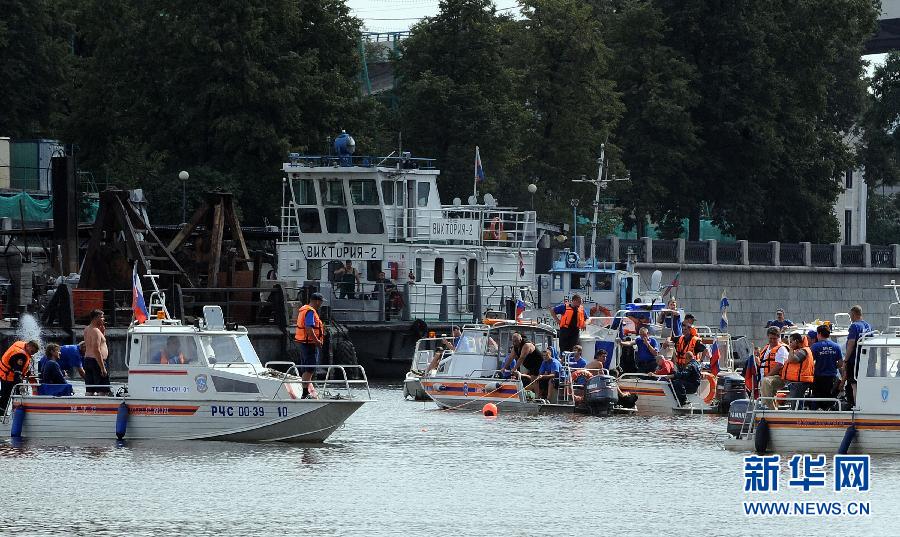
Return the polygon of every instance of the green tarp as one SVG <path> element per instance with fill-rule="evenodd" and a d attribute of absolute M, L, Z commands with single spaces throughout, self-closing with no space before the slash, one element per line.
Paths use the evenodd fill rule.
<path fill-rule="evenodd" d="M 52 198 L 43 199 L 35 198 L 26 193 L 20 193 L 8 196 L 0 196 L 0 217 L 8 217 L 18 224 L 24 216 L 24 220 L 31 223 L 52 220 Z M 79 222 L 93 222 L 99 207 L 99 201 L 83 201 L 79 218 Z"/>

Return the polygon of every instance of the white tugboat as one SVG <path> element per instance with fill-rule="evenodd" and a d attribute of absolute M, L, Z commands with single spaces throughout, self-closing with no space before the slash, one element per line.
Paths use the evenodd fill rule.
<path fill-rule="evenodd" d="M 535 212 L 500 206 L 491 194 L 484 194 L 482 204 L 474 194 L 466 200 L 456 199 L 449 205 L 442 204 L 437 185 L 438 172 L 432 159 L 413 158 L 406 151 L 383 158 L 354 156 L 355 142 L 345 132 L 334 141 L 336 156 L 302 156 L 294 153 L 284 165 L 284 197 L 277 253 L 278 279 L 323 292 L 331 318 L 347 327 L 358 360 L 373 376 L 401 378 L 407 371 L 415 343 L 431 329 L 447 334 L 451 325 L 479 322 L 488 310 L 503 310 L 505 302 L 533 284 L 537 233 Z M 390 283 L 376 284 L 382 271 Z M 352 264 L 349 270 L 342 268 L 348 260 Z"/>
<path fill-rule="evenodd" d="M 115 437 L 133 439 L 322 442 L 362 405 L 370 399 L 364 370 L 357 366 L 325 366 L 330 380 L 316 381 L 318 399 L 301 399 L 302 388 L 299 370 L 290 362 L 268 362 L 268 366 L 283 365 L 288 372 L 279 372 L 262 365 L 243 327 L 225 324 L 220 306 L 204 306 L 204 317 L 192 326 L 169 318 L 158 290 L 151 301 L 151 318 L 142 324 L 133 323 L 128 331 L 126 358 L 128 377 L 126 384 L 112 385 L 114 396 L 77 395 L 56 397 L 30 394 L 33 387 L 25 384 L 17 386 L 0 426 L 7 435 L 24 438 L 106 439 Z M 348 372 L 353 368 L 362 380 L 348 380 Z M 160 359 L 170 355 L 177 359 Z"/>

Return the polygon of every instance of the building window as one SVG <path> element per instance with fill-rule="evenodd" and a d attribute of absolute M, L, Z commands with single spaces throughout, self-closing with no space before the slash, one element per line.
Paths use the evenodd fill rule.
<path fill-rule="evenodd" d="M 845 173 L 845 188 L 848 189 L 852 189 L 853 187 L 853 173 L 852 169 L 847 169 Z"/>
<path fill-rule="evenodd" d="M 444 258 L 435 258 L 434 263 L 434 284 L 441 284 L 443 280 L 444 270 Z"/>
<path fill-rule="evenodd" d="M 852 210 L 845 210 L 844 235 L 844 245 L 851 245 L 852 219 Z"/>

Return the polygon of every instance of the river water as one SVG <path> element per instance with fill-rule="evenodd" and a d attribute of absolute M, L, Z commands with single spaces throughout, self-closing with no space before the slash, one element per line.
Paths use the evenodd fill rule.
<path fill-rule="evenodd" d="M 403 401 L 399 384 L 374 387 L 375 403 L 367 404 L 323 445 L 302 446 L 211 442 L 133 442 L 118 446 L 113 442 L 0 443 L 0 469 L 2 475 L 0 535 L 132 535 L 136 536 L 311 535 L 651 535 L 848 535 L 900 535 L 900 457 L 872 457 L 871 489 L 868 493 L 801 492 L 786 488 L 787 464 L 782 464 L 781 491 L 772 495 L 743 493 L 743 455 L 720 450 L 715 437 L 724 431 L 724 418 L 707 416 L 663 417 L 516 416 L 511 413 L 488 419 L 477 413 L 438 411 L 430 404 Z M 751 499 L 869 501 L 872 514 L 867 517 L 745 517 L 742 502 Z"/>

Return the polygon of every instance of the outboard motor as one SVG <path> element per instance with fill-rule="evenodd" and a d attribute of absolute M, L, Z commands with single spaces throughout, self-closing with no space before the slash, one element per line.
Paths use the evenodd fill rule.
<path fill-rule="evenodd" d="M 751 402 L 749 399 L 739 399 L 731 402 L 728 415 L 727 432 L 735 438 L 739 438 L 742 429 L 747 418 Z"/>
<path fill-rule="evenodd" d="M 744 378 L 736 373 L 731 373 L 727 375 L 720 375 L 717 380 L 716 396 L 719 402 L 719 411 L 724 414 L 728 412 L 731 404 L 737 400 L 746 398 L 747 396 Z"/>
<path fill-rule="evenodd" d="M 591 413 L 604 413 L 609 411 L 619 401 L 617 381 L 615 377 L 607 375 L 596 375 L 590 379 L 585 387 L 585 402 L 591 411 Z"/>

